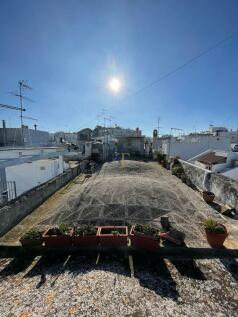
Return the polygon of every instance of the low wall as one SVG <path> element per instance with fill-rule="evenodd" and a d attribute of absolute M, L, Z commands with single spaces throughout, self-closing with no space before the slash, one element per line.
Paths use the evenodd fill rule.
<path fill-rule="evenodd" d="M 210 182 L 211 172 L 186 161 L 180 160 L 179 161 L 183 168 L 186 175 L 191 181 L 195 186 L 202 190 L 210 190 Z"/>
<path fill-rule="evenodd" d="M 184 169 L 185 174 L 191 181 L 195 186 L 202 190 L 210 191 L 214 193 L 218 202 L 222 204 L 227 204 L 233 207 L 238 210 L 238 181 L 233 180 L 221 174 L 209 171 L 182 160 L 179 160 Z"/>
<path fill-rule="evenodd" d="M 227 204 L 233 207 L 237 210 L 238 210 L 238 181 L 236 181 L 230 178 L 220 174 L 216 173 L 212 173 L 211 175 L 210 186 L 210 191 L 212 191 L 215 195 L 218 201 L 224 204 Z"/>
<path fill-rule="evenodd" d="M 67 170 L 61 174 L 45 183 L 38 186 L 28 191 L 15 199 L 16 200 L 11 201 L 5 206 L 0 209 L 0 237 L 4 234 L 30 213 L 37 207 L 43 203 L 46 199 L 67 183 L 74 178 L 79 174 L 80 170 L 79 166 L 76 166 Z"/>

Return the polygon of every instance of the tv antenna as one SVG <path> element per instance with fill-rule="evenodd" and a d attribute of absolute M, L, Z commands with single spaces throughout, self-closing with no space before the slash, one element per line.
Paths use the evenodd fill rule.
<path fill-rule="evenodd" d="M 21 115 L 20 113 L 21 123 L 21 129 L 23 125 L 23 113 L 22 115 L 23 109 L 23 103 L 24 99 L 29 101 L 32 102 L 34 101 L 31 99 L 25 96 L 24 97 L 24 92 L 26 89 L 31 90 L 33 88 L 28 85 L 26 80 L 19 80 L 18 85 L 19 91 L 18 93 L 14 92 L 9 92 L 14 96 L 19 97 L 20 103 Z"/>

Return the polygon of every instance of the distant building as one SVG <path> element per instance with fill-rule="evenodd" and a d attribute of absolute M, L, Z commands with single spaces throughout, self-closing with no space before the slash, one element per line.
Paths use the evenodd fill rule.
<path fill-rule="evenodd" d="M 1 147 L 12 146 L 48 146 L 49 144 L 49 133 L 44 131 L 37 130 L 35 125 L 35 129 L 29 129 L 28 126 L 24 126 L 21 128 L 8 128 L 5 126 L 5 122 L 3 120 L 3 126 L 0 130 L 0 145 Z"/>
<path fill-rule="evenodd" d="M 59 131 L 51 134 L 51 139 L 52 143 L 54 143 L 58 145 L 62 143 L 68 143 L 77 144 L 77 133 L 75 132 L 69 132 Z"/>
<path fill-rule="evenodd" d="M 208 150 L 188 160 L 189 164 L 190 163 L 196 164 L 195 165 L 213 172 L 221 173 L 222 174 L 233 179 L 238 180 L 238 149 L 233 147 L 228 151 L 214 150 Z"/>
<path fill-rule="evenodd" d="M 77 133 L 77 142 L 86 141 L 91 141 L 92 130 L 90 128 L 86 128 L 84 129 L 83 129 L 78 132 Z"/>
<path fill-rule="evenodd" d="M 117 148 L 117 152 L 122 153 L 129 153 L 132 155 L 138 156 L 142 156 L 144 155 L 144 151 L 145 137 L 143 136 L 126 136 L 124 137 L 120 137 L 118 140 Z"/>
<path fill-rule="evenodd" d="M 199 166 L 206 169 L 213 171 L 215 171 L 220 167 L 226 165 L 228 153 L 227 152 L 215 151 L 210 151 L 212 152 L 208 152 L 197 157 L 195 161 L 195 165 Z"/>
<path fill-rule="evenodd" d="M 230 135 L 215 135 L 211 133 L 195 133 L 176 137 L 172 136 L 167 136 L 159 139 L 159 151 L 169 156 L 179 156 L 182 160 L 187 160 L 209 149 L 216 149 L 225 151 L 229 151 L 231 146 L 231 139 Z"/>
<path fill-rule="evenodd" d="M 140 129 L 139 128 L 133 129 L 126 128 L 122 128 L 118 126 L 112 127 L 108 127 L 96 126 L 92 133 L 92 136 L 95 137 L 103 136 L 106 132 L 112 137 L 117 138 L 128 136 L 141 136 L 142 133 Z"/>

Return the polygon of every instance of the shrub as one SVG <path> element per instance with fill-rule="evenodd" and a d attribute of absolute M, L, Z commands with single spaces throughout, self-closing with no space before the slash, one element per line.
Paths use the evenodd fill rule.
<path fill-rule="evenodd" d="M 68 225 L 64 224 L 60 224 L 58 229 L 61 235 L 67 235 L 65 234 L 69 233 L 70 229 Z"/>
<path fill-rule="evenodd" d="M 172 167 L 172 174 L 178 177 L 182 175 L 183 173 L 184 175 L 184 170 L 182 166 L 180 165 L 176 165 Z"/>
<path fill-rule="evenodd" d="M 83 225 L 74 229 L 76 230 L 74 231 L 75 235 L 84 236 L 93 236 L 97 234 L 97 228 L 95 226 L 91 225 Z"/>
<path fill-rule="evenodd" d="M 32 239 L 32 240 L 35 239 L 40 239 L 42 236 L 42 231 L 33 228 L 24 235 L 23 238 Z"/>
<path fill-rule="evenodd" d="M 151 225 L 146 225 L 136 224 L 135 227 L 135 231 L 142 233 L 146 235 L 157 237 L 159 237 L 159 230 L 150 226 Z"/>
<path fill-rule="evenodd" d="M 205 219 L 203 222 L 204 227 L 207 231 L 215 233 L 221 233 L 221 234 L 226 232 L 225 227 L 223 225 L 219 223 L 215 220 L 211 218 L 207 218 L 209 219 Z"/>

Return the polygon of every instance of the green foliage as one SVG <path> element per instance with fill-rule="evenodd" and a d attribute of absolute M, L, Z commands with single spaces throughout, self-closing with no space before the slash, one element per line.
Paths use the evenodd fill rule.
<path fill-rule="evenodd" d="M 95 236 L 97 233 L 97 228 L 95 226 L 88 224 L 90 225 L 83 225 L 79 227 L 75 228 L 75 235 L 82 236 Z"/>
<path fill-rule="evenodd" d="M 184 170 L 182 166 L 180 165 L 174 165 L 172 168 L 172 174 L 178 177 L 182 175 L 183 173 L 184 175 Z"/>
<path fill-rule="evenodd" d="M 120 232 L 116 230 L 113 230 L 112 229 L 111 234 L 115 235 L 119 235 L 120 233 Z"/>
<path fill-rule="evenodd" d="M 33 239 L 31 240 L 40 239 L 42 236 L 42 231 L 32 228 L 34 229 L 32 229 L 25 234 L 23 238 L 28 239 Z"/>
<path fill-rule="evenodd" d="M 203 220 L 203 224 L 206 230 L 210 232 L 217 233 L 224 233 L 226 232 L 225 227 L 221 224 L 220 224 L 215 220 L 211 218 L 210 218 Z"/>
<path fill-rule="evenodd" d="M 159 237 L 159 230 L 150 226 L 151 225 L 146 225 L 136 224 L 135 227 L 135 231 L 141 233 L 145 234 L 146 235 L 157 237 Z"/>
<path fill-rule="evenodd" d="M 70 230 L 69 226 L 68 226 L 65 224 L 60 224 L 58 229 L 61 235 L 67 235 L 68 234 Z"/>

